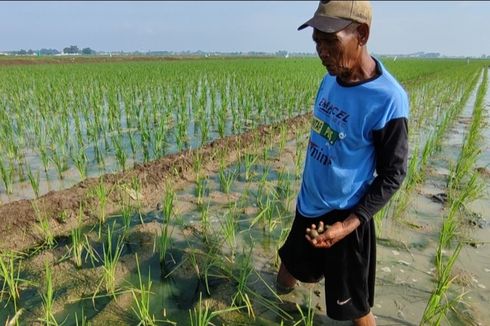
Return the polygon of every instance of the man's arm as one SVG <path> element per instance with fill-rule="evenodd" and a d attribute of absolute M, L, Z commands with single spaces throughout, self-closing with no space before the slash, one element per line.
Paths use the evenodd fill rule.
<path fill-rule="evenodd" d="M 407 169 L 408 147 L 408 124 L 406 118 L 398 118 L 389 121 L 383 129 L 373 131 L 373 138 L 376 156 L 376 169 L 377 175 L 366 193 L 357 205 L 353 208 L 353 213 L 361 219 L 361 223 L 365 222 L 372 218 L 389 200 L 400 187 L 406 175 Z"/>

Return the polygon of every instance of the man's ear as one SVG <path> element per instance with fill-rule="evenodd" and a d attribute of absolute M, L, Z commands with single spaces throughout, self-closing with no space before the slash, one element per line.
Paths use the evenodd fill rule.
<path fill-rule="evenodd" d="M 361 23 L 357 28 L 358 38 L 359 45 L 362 46 L 366 45 L 367 42 L 369 38 L 369 34 L 370 30 L 369 26 L 365 23 Z"/>

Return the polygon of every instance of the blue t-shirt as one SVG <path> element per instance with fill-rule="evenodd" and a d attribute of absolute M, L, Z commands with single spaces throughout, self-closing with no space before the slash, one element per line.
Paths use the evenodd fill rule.
<path fill-rule="evenodd" d="M 336 209 L 349 209 L 356 205 L 364 195 L 375 177 L 376 160 L 373 139 L 373 132 L 383 129 L 391 119 L 408 118 L 409 104 L 406 92 L 380 62 L 375 59 L 378 71 L 378 75 L 372 79 L 351 85 L 344 85 L 337 77 L 326 74 L 319 88 L 315 102 L 309 143 L 307 149 L 303 179 L 297 202 L 297 208 L 300 214 L 307 217 L 318 217 Z"/>

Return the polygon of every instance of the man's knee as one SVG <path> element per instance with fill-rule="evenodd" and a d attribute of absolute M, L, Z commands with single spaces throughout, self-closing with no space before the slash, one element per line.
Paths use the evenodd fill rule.
<path fill-rule="evenodd" d="M 371 313 L 373 312 L 369 312 L 368 314 L 364 316 L 357 319 L 354 319 L 353 322 L 355 326 L 375 326 L 376 324 L 376 322 L 373 314 Z"/>

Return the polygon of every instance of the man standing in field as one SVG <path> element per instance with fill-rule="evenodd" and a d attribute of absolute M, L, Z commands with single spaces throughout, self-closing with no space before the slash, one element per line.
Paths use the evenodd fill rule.
<path fill-rule="evenodd" d="M 318 282 L 325 276 L 325 287 L 327 315 L 335 320 L 352 320 L 355 325 L 375 325 L 375 318 L 370 310 L 374 301 L 375 267 L 375 233 L 373 215 L 381 209 L 399 188 L 406 174 L 408 146 L 408 131 L 407 122 L 409 107 L 407 95 L 403 89 L 378 60 L 369 55 L 366 45 L 370 34 L 371 18 L 371 7 L 368 1 L 321 1 L 313 17 L 297 29 L 301 30 L 308 26 L 313 27 L 313 37 L 318 55 L 328 72 L 321 83 L 315 101 L 311 131 L 301 188 L 298 196 L 296 214 L 291 230 L 285 243 L 280 249 L 281 264 L 277 277 L 278 292 L 292 291 L 298 280 L 302 282 Z"/>

